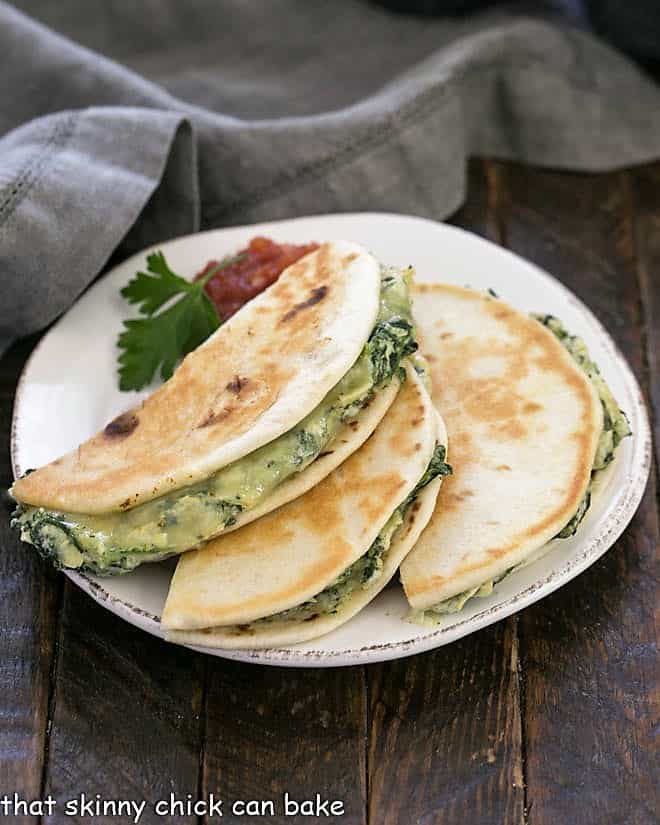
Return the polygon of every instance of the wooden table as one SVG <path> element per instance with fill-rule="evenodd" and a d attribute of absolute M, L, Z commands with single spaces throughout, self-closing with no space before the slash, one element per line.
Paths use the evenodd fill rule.
<path fill-rule="evenodd" d="M 198 799 L 212 793 L 225 800 L 223 822 L 322 822 L 331 818 L 233 816 L 228 805 L 234 800 L 280 800 L 285 791 L 298 800 L 319 795 L 344 802 L 345 814 L 333 821 L 355 825 L 503 825 L 650 825 L 659 821 L 658 764 L 653 761 L 652 738 L 660 704 L 654 611 L 658 604 L 658 515 L 655 468 L 644 500 L 629 529 L 610 552 L 574 582 L 516 616 L 435 652 L 380 665 L 329 670 L 287 670 L 226 662 L 167 645 L 123 623 L 39 561 L 10 534 L 4 514 L 0 524 L 0 792 L 40 799 L 51 793 L 60 803 L 48 822 L 92 821 L 64 815 L 64 802 L 82 793 L 117 800 Z M 557 275 L 592 308 L 624 352 L 655 409 L 656 446 L 660 427 L 660 165 L 597 176 L 543 171 L 500 162 L 475 161 L 470 165 L 468 202 L 452 220 L 511 249 Z M 16 346 L 0 363 L 1 486 L 12 480 L 7 447 L 14 388 L 34 339 Z M 160 817 L 148 806 L 139 822 L 206 822 L 195 815 Z M 6 821 L 37 822 L 30 815 Z M 131 820 L 99 817 L 94 823 Z"/>

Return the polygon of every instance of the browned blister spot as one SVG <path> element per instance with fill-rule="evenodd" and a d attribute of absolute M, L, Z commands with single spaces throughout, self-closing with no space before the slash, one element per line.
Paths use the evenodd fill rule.
<path fill-rule="evenodd" d="M 381 525 L 391 514 L 383 504 L 384 501 L 390 501 L 405 484 L 405 479 L 397 473 L 391 473 L 377 477 L 357 500 L 356 505 L 365 516 L 367 521 Z"/>
<path fill-rule="evenodd" d="M 453 509 L 457 509 L 466 499 L 471 497 L 475 494 L 469 490 L 458 490 L 454 491 L 453 487 L 456 486 L 451 484 L 451 476 L 449 480 L 445 480 L 441 489 L 439 501 L 442 496 L 439 506 L 440 510 L 448 511 Z"/>
<path fill-rule="evenodd" d="M 238 394 L 248 385 L 249 379 L 245 377 L 242 377 L 237 374 L 231 381 L 227 383 L 226 388 L 229 391 L 233 393 Z"/>
<path fill-rule="evenodd" d="M 471 434 L 465 431 L 460 431 L 450 436 L 451 454 L 451 462 L 454 474 L 443 479 L 435 509 L 438 513 L 449 507 L 454 507 L 456 500 L 452 498 L 455 488 L 457 491 L 463 483 L 462 479 L 464 471 L 476 457 L 476 452 Z"/>
<path fill-rule="evenodd" d="M 288 284 L 283 283 L 282 281 L 278 281 L 271 289 L 278 300 L 274 303 L 274 308 L 285 306 L 292 303 L 294 299 L 294 293 Z M 300 267 L 296 267 L 292 272 L 296 273 L 300 271 Z"/>
<path fill-rule="evenodd" d="M 527 430 L 520 419 L 511 418 L 493 426 L 492 433 L 495 438 L 510 440 L 523 439 L 527 434 Z"/>
<path fill-rule="evenodd" d="M 498 559 L 505 556 L 517 547 L 517 542 L 511 542 L 501 547 L 496 547 L 490 548 L 486 550 L 487 555 L 493 558 Z M 469 565 L 465 569 L 470 569 Z"/>
<path fill-rule="evenodd" d="M 306 493 L 303 500 L 296 502 L 295 508 L 290 508 L 290 515 L 304 523 L 305 530 L 322 542 L 327 542 L 333 534 L 340 535 L 343 521 L 342 504 L 345 487 L 345 483 L 340 474 L 333 473 L 325 479 L 322 484 L 316 486 Z M 350 470 L 353 466 L 353 462 L 343 469 Z"/>
<path fill-rule="evenodd" d="M 311 290 L 310 297 L 304 301 L 295 305 L 282 316 L 279 323 L 284 323 L 291 320 L 299 313 L 321 302 L 329 292 L 329 287 L 322 285 Z"/>
<path fill-rule="evenodd" d="M 106 425 L 103 432 L 106 437 L 111 438 L 123 438 L 128 436 L 135 431 L 139 424 L 139 417 L 132 411 L 128 411 L 118 416 Z"/>
<path fill-rule="evenodd" d="M 198 428 L 203 428 L 212 426 L 229 418 L 232 413 L 232 407 L 226 407 L 216 411 L 209 411 L 202 421 L 198 424 Z"/>

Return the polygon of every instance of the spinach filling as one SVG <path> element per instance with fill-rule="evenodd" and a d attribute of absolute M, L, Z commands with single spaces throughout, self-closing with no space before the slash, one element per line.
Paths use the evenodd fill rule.
<path fill-rule="evenodd" d="M 603 428 L 599 439 L 592 469 L 592 478 L 584 497 L 573 517 L 557 535 L 558 538 L 567 538 L 575 534 L 591 503 L 591 496 L 594 476 L 610 464 L 614 457 L 616 449 L 622 440 L 631 434 L 629 423 L 624 413 L 619 407 L 610 389 L 600 373 L 597 365 L 591 359 L 584 341 L 577 336 L 570 335 L 559 320 L 551 315 L 535 315 L 534 317 L 555 335 L 589 379 L 599 395 L 603 412 Z"/>
<path fill-rule="evenodd" d="M 584 341 L 577 336 L 569 334 L 559 319 L 549 314 L 541 315 L 533 314 L 534 318 L 549 329 L 557 338 L 569 353 L 594 386 L 600 399 L 603 411 L 603 428 L 600 435 L 591 472 L 591 480 L 586 492 L 575 513 L 554 538 L 568 538 L 574 535 L 585 516 L 591 503 L 593 482 L 597 474 L 610 464 L 614 457 L 616 449 L 623 439 L 631 434 L 629 423 L 624 413 L 619 407 L 611 391 L 602 376 L 596 364 L 590 357 Z M 421 624 L 435 624 L 438 615 L 459 612 L 470 598 L 489 596 L 495 585 L 516 568 L 518 564 L 497 578 L 462 592 L 423 611 L 412 611 L 408 620 Z"/>
<path fill-rule="evenodd" d="M 424 474 L 408 497 L 399 505 L 365 554 L 343 571 L 338 578 L 315 596 L 299 605 L 257 620 L 246 625 L 235 625 L 236 632 L 251 632 L 274 622 L 294 622 L 312 621 L 322 616 L 336 614 L 355 591 L 359 589 L 368 589 L 382 574 L 386 557 L 396 533 L 403 523 L 407 511 L 424 487 L 437 477 L 450 475 L 452 471 L 451 466 L 445 462 L 446 448 L 442 445 L 436 445 L 433 455 Z"/>
<path fill-rule="evenodd" d="M 346 424 L 357 416 L 377 391 L 383 389 L 399 371 L 402 359 L 417 351 L 408 286 L 413 271 L 384 267 L 381 271 L 380 307 L 374 328 L 357 361 L 314 411 L 288 432 L 204 480 L 121 513 L 90 515 L 54 511 L 21 505 L 15 511 L 11 524 L 19 529 L 22 540 L 33 545 L 39 553 L 59 568 L 71 568 L 99 575 L 123 574 L 146 562 L 155 562 L 180 553 L 209 540 L 235 523 L 239 514 L 259 505 L 284 481 L 305 469 L 327 448 Z"/>

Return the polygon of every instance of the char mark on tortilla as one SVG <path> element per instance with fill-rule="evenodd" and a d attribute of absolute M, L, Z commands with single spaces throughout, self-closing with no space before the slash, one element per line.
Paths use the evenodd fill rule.
<path fill-rule="evenodd" d="M 322 284 L 322 286 L 312 289 L 310 296 L 308 299 L 295 305 L 283 315 L 280 322 L 283 323 L 290 321 L 292 319 L 301 311 L 317 304 L 325 298 L 329 290 L 328 286 Z"/>
<path fill-rule="evenodd" d="M 104 429 L 104 435 L 109 438 L 121 438 L 129 436 L 136 429 L 139 424 L 139 418 L 133 411 L 127 411 L 109 422 Z"/>
<path fill-rule="evenodd" d="M 231 381 L 226 385 L 226 389 L 231 392 L 235 394 L 239 394 L 244 387 L 249 383 L 249 379 L 246 377 L 242 377 L 237 374 L 232 381 Z"/>
<path fill-rule="evenodd" d="M 211 426 L 219 422 L 224 420 L 230 416 L 232 412 L 232 407 L 226 407 L 217 412 L 211 410 L 197 427 L 199 429 Z"/>

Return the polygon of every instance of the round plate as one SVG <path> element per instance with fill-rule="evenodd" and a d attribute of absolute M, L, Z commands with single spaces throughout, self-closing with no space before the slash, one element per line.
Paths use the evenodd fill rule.
<path fill-rule="evenodd" d="M 504 618 L 551 593 L 586 569 L 612 545 L 631 519 L 644 491 L 650 464 L 650 433 L 646 412 L 636 380 L 612 340 L 590 311 L 558 281 L 520 258 L 468 232 L 439 223 L 408 216 L 366 213 L 320 216 L 211 231 L 159 244 L 174 271 L 190 277 L 210 259 L 233 254 L 257 234 L 295 243 L 346 238 L 366 246 L 384 263 L 415 266 L 418 280 L 450 282 L 483 290 L 491 288 L 504 300 L 523 311 L 550 313 L 560 318 L 569 330 L 582 337 L 631 423 L 633 437 L 625 439 L 576 537 L 552 542 L 542 557 L 503 579 L 489 597 L 473 599 L 460 613 L 444 617 L 436 628 L 421 627 L 402 621 L 409 610 L 399 583 L 392 583 L 374 602 L 345 625 L 326 636 L 307 643 L 279 649 L 204 652 L 237 660 L 292 666 L 335 666 L 392 659 L 441 646 Z M 88 290 L 39 343 L 25 367 L 16 394 L 12 438 L 12 456 L 15 475 L 42 465 L 75 447 L 149 393 L 120 393 L 117 384 L 115 343 L 123 320 L 131 311 L 118 292 L 145 262 L 145 251 L 125 261 Z M 127 576 L 100 579 L 67 571 L 69 578 L 116 615 L 158 637 L 164 636 L 159 620 L 174 564 L 147 564 Z"/>

